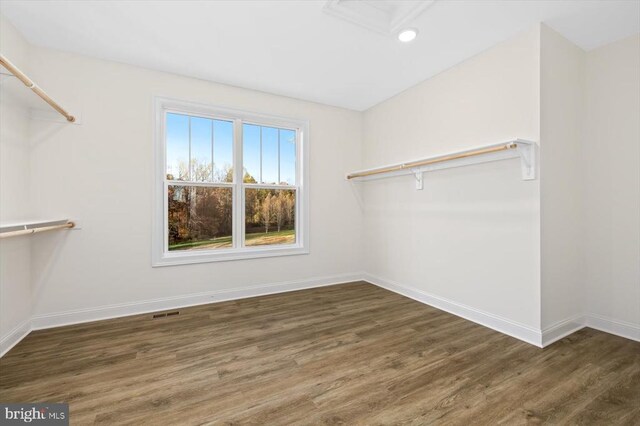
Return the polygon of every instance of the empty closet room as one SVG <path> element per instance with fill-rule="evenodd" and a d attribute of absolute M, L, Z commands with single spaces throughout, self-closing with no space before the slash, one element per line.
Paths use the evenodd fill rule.
<path fill-rule="evenodd" d="M 386 0 L 34 1 L 0 0 L 0 424 L 215 425 L 524 425 L 640 425 L 640 0 Z"/>

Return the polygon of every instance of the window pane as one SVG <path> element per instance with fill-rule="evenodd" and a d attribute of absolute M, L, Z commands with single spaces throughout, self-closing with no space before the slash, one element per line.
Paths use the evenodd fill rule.
<path fill-rule="evenodd" d="M 296 132 L 292 130 L 287 130 L 281 129 L 279 139 L 280 147 L 280 184 L 296 185 Z"/>
<path fill-rule="evenodd" d="M 191 154 L 191 181 L 212 181 L 212 120 L 198 117 L 190 117 Z"/>
<path fill-rule="evenodd" d="M 219 182 L 233 182 L 233 122 L 218 120 L 213 120 L 214 132 L 214 181 Z"/>
<path fill-rule="evenodd" d="M 245 246 L 292 244 L 296 243 L 295 226 L 296 196 L 296 190 L 245 189 Z"/>
<path fill-rule="evenodd" d="M 279 129 L 268 127 L 262 127 L 262 178 L 261 183 L 270 184 L 275 184 L 279 182 L 278 172 L 279 174 L 278 163 L 279 159 L 278 150 L 279 149 L 278 142 L 279 136 L 278 138 Z"/>
<path fill-rule="evenodd" d="M 175 180 L 188 180 L 189 176 L 188 163 L 189 165 L 189 117 L 184 115 L 166 113 L 166 144 L 167 178 Z"/>
<path fill-rule="evenodd" d="M 232 188 L 226 188 L 168 185 L 168 246 L 170 251 L 179 250 L 206 250 L 232 247 Z"/>
<path fill-rule="evenodd" d="M 243 126 L 243 157 L 244 177 L 243 179 L 245 183 L 256 183 L 260 181 L 260 127 L 255 125 L 245 124 Z"/>

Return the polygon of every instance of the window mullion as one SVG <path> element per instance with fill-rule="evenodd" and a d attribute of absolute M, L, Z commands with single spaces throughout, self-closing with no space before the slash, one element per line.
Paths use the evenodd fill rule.
<path fill-rule="evenodd" d="M 188 130 L 189 144 L 189 148 L 188 165 L 187 163 L 188 171 L 188 177 L 189 181 L 192 181 L 192 161 L 191 157 L 192 153 L 191 121 L 191 117 L 189 115 L 188 120 Z"/>
<path fill-rule="evenodd" d="M 169 248 L 168 221 L 168 204 L 169 206 L 168 197 L 168 189 L 169 185 L 166 179 L 163 184 L 163 208 L 164 212 L 163 219 L 163 253 L 168 252 Z M 165 171 L 165 177 L 166 175 L 166 169 Z"/>
<path fill-rule="evenodd" d="M 233 248 L 239 248 L 243 246 L 244 238 L 244 196 L 243 179 L 244 175 L 243 170 L 243 149 L 242 142 L 243 138 L 242 133 L 242 122 L 239 118 L 234 121 L 233 143 L 234 181 L 233 214 Z"/>
<path fill-rule="evenodd" d="M 260 174 L 258 183 L 264 183 L 262 175 L 263 171 L 263 142 L 262 138 L 263 132 L 263 128 L 264 127 L 260 126 Z"/>
<path fill-rule="evenodd" d="M 213 136 L 213 124 L 214 120 L 211 120 L 211 182 L 213 182 L 217 179 L 215 178 L 216 174 L 215 175 L 216 168 L 216 160 L 213 156 L 213 154 L 215 150 L 215 139 Z"/>

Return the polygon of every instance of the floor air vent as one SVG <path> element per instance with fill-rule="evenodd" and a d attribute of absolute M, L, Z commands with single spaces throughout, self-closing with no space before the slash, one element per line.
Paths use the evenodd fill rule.
<path fill-rule="evenodd" d="M 174 311 L 170 312 L 160 313 L 153 314 L 152 318 L 155 319 L 167 317 L 171 317 L 179 315 L 181 313 L 178 311 Z"/>

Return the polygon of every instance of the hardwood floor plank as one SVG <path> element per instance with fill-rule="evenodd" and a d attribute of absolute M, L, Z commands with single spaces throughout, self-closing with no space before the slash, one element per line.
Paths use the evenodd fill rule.
<path fill-rule="evenodd" d="M 640 343 L 586 328 L 542 350 L 481 326 L 366 283 L 359 282 L 181 309 L 179 316 L 157 319 L 142 315 L 33 332 L 0 360 L 0 400 L 4 402 L 69 402 L 72 424 L 206 424 L 217 425 L 360 424 L 364 425 L 411 424 L 640 424 Z"/>

